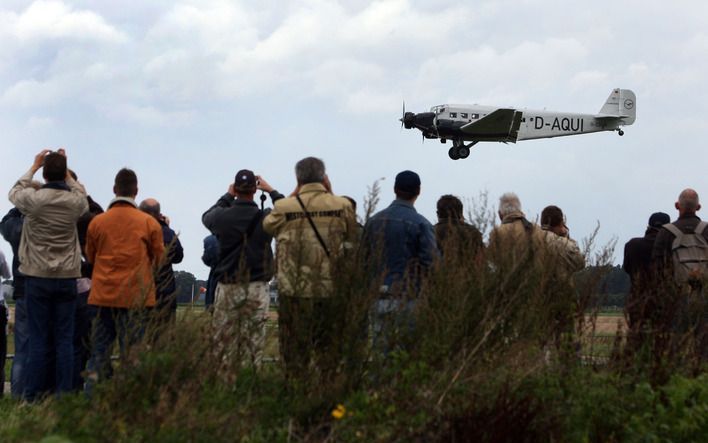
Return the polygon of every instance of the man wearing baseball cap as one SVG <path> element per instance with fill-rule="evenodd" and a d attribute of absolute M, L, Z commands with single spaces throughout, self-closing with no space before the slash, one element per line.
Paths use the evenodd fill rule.
<path fill-rule="evenodd" d="M 625 315 L 628 321 L 629 333 L 628 347 L 635 350 L 642 346 L 647 336 L 645 329 L 649 326 L 647 321 L 654 310 L 654 304 L 651 298 L 652 278 L 654 274 L 651 259 L 653 247 L 659 231 L 664 224 L 670 223 L 670 216 L 662 212 L 656 212 L 650 216 L 644 236 L 630 239 L 625 245 L 624 252 L 623 270 L 630 276 L 631 284 L 631 290 L 628 298 L 625 303 Z"/>
<path fill-rule="evenodd" d="M 410 312 L 414 305 L 416 296 L 421 284 L 421 279 L 439 254 L 433 226 L 426 218 L 416 212 L 414 204 L 420 193 L 421 180 L 418 174 L 408 169 L 396 175 L 394 187 L 395 199 L 390 206 L 374 215 L 367 223 L 364 230 L 365 241 L 372 252 L 372 257 L 379 260 L 380 271 L 383 275 L 383 284 L 379 298 L 375 305 L 373 318 L 374 342 L 385 351 L 390 350 L 392 343 L 392 335 L 396 329 L 396 324 L 410 324 Z"/>
<path fill-rule="evenodd" d="M 219 260 L 214 272 L 218 282 L 216 287 L 213 322 L 216 328 L 217 349 L 224 353 L 224 364 L 247 362 L 260 365 L 265 339 L 265 325 L 269 304 L 268 281 L 273 277 L 273 254 L 271 248 L 272 235 L 263 230 L 262 221 L 271 209 L 260 210 L 254 199 L 257 188 L 269 193 L 273 202 L 284 197 L 274 189 L 262 178 L 246 168 L 237 172 L 226 193 L 202 216 L 203 224 L 217 237 L 219 245 Z M 229 371 L 227 366 L 219 370 Z"/>

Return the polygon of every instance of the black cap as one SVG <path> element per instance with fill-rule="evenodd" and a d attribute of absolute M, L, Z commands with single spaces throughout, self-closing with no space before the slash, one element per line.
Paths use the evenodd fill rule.
<path fill-rule="evenodd" d="M 396 175 L 395 181 L 394 188 L 404 192 L 417 193 L 420 191 L 420 187 L 421 183 L 420 178 L 418 174 L 414 172 L 409 170 L 405 170 Z"/>
<path fill-rule="evenodd" d="M 239 190 L 250 190 L 256 187 L 256 179 L 252 170 L 243 169 L 238 171 L 235 177 L 234 184 L 235 188 Z"/>
<path fill-rule="evenodd" d="M 659 228 L 665 224 L 670 223 L 670 217 L 668 214 L 661 212 L 656 212 L 650 216 L 648 224 L 650 227 Z"/>

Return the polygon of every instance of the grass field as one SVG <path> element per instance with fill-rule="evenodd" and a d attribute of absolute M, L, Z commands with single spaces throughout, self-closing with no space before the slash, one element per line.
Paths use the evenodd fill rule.
<path fill-rule="evenodd" d="M 593 344 L 588 343 L 584 344 L 584 349 L 592 350 L 592 355 L 598 355 L 602 357 L 609 355 L 611 344 L 618 330 L 626 330 L 626 324 L 623 315 L 621 311 L 603 311 L 598 315 L 595 326 L 594 337 L 595 339 Z M 278 344 L 277 313 L 275 309 L 271 309 L 266 329 L 267 336 L 266 341 L 265 355 L 266 359 L 277 359 L 279 355 Z M 10 306 L 10 323 L 9 332 L 7 338 L 7 351 L 8 357 L 6 360 L 5 369 L 6 381 L 10 381 L 10 372 L 12 360 L 9 356 L 14 354 L 14 336 L 12 333 L 12 326 L 14 323 L 14 306 Z M 187 311 L 205 312 L 203 306 L 195 306 L 183 305 L 178 307 L 178 317 L 183 316 Z"/>

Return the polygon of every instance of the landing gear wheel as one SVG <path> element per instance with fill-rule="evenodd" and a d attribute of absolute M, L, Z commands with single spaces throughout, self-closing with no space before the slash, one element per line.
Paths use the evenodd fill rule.
<path fill-rule="evenodd" d="M 619 131 L 618 129 L 618 132 L 619 136 L 623 136 L 624 135 L 624 131 L 620 129 Z"/>
<path fill-rule="evenodd" d="M 460 158 L 457 147 L 451 147 L 448 152 L 450 159 L 455 160 L 459 160 Z"/>
<path fill-rule="evenodd" d="M 470 154 L 470 149 L 466 146 L 462 145 L 464 146 L 460 146 L 457 150 L 457 154 L 460 159 L 466 159 Z"/>

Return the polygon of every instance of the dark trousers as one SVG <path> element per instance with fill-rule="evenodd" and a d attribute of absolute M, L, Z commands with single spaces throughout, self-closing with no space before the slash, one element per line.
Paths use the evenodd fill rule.
<path fill-rule="evenodd" d="M 210 268 L 210 272 L 208 278 L 207 285 L 207 289 L 205 295 L 205 308 L 209 309 L 214 304 L 215 298 L 216 287 L 218 283 L 218 278 L 215 272 L 215 268 Z"/>
<path fill-rule="evenodd" d="M 322 298 L 308 298 L 285 296 L 279 296 L 278 314 L 280 352 L 285 366 L 287 378 L 291 380 L 295 379 L 305 381 L 306 378 L 326 376 L 333 373 L 340 361 L 340 353 L 336 347 L 341 338 L 335 337 L 334 316 L 332 310 L 333 304 L 330 299 Z"/>
<path fill-rule="evenodd" d="M 72 385 L 74 391 L 81 391 L 84 384 L 84 378 L 82 374 L 84 371 L 90 355 L 90 349 L 91 317 L 87 303 L 89 292 L 78 294 L 75 313 L 74 342 L 74 364 Z"/>
<path fill-rule="evenodd" d="M 121 356 L 125 355 L 128 348 L 141 340 L 144 335 L 147 316 L 147 310 L 103 307 L 88 305 L 88 312 L 92 320 L 91 339 L 91 352 L 87 367 L 87 374 L 85 386 L 85 392 L 90 396 L 95 382 L 109 378 L 112 374 L 111 353 L 116 339 L 118 340 Z"/>
<path fill-rule="evenodd" d="M 7 355 L 7 316 L 8 312 L 6 306 L 0 302 L 0 387 L 4 388 L 5 378 L 5 366 Z M 4 389 L 0 388 L 0 397 L 3 397 Z"/>
<path fill-rule="evenodd" d="M 34 401 L 45 393 L 47 374 L 51 364 L 51 357 L 55 358 L 55 389 L 57 393 L 68 392 L 72 389 L 73 371 L 73 342 L 75 306 L 77 294 L 76 279 L 62 279 L 26 277 L 25 292 L 29 325 L 29 352 L 27 362 L 26 386 L 24 396 L 29 401 Z"/>
<path fill-rule="evenodd" d="M 26 297 L 24 296 L 16 296 L 15 301 L 14 322 L 14 339 L 15 351 L 11 369 L 11 392 L 13 397 L 18 398 L 22 396 L 24 392 L 26 383 L 27 358 L 29 351 L 29 321 L 27 316 Z"/>

